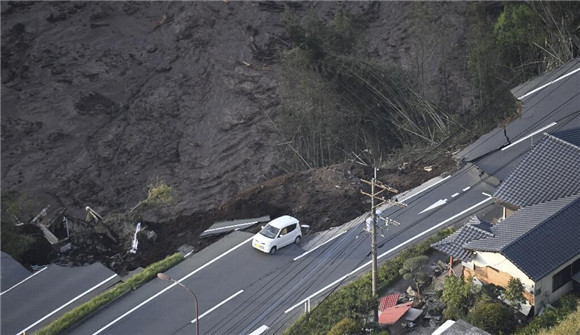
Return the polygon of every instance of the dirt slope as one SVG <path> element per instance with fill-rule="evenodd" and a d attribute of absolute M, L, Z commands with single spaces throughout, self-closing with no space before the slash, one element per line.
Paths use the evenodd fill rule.
<path fill-rule="evenodd" d="M 0 3 L 2 19 L 1 130 L 2 191 L 16 191 L 32 199 L 38 205 L 35 213 L 48 205 L 55 212 L 63 208 L 73 217 L 83 218 L 86 204 L 103 214 L 130 208 L 145 197 L 147 184 L 159 178 L 176 189 L 175 204 L 143 219 L 152 227 L 172 222 L 191 245 L 206 243 L 190 241 L 216 218 L 238 218 L 254 213 L 258 215 L 284 213 L 301 215 L 303 221 L 337 222 L 357 214 L 361 198 L 348 198 L 357 192 L 351 169 L 323 169 L 310 175 L 296 173 L 285 177 L 285 164 L 277 154 L 278 144 L 285 141 L 276 131 L 279 68 L 275 53 L 286 46 L 280 17 L 285 4 L 272 2 L 4 2 Z M 467 3 L 416 4 L 403 2 L 293 2 L 288 5 L 303 15 L 313 10 L 330 19 L 338 5 L 346 5 L 363 16 L 368 24 L 368 57 L 399 65 L 411 71 L 426 95 L 458 114 L 469 108 L 472 94 L 465 67 L 465 38 L 468 26 Z M 75 262 L 90 261 L 100 254 L 116 255 L 124 252 L 134 227 L 134 223 L 119 230 L 125 242 L 112 244 L 79 237 L 78 246 L 92 245 Z M 344 213 L 334 209 L 345 199 L 358 205 L 347 206 Z M 323 209 L 310 217 L 313 206 Z M 174 235 L 172 229 L 158 241 Z M 267 184 L 271 179 L 280 176 L 277 183 Z"/>

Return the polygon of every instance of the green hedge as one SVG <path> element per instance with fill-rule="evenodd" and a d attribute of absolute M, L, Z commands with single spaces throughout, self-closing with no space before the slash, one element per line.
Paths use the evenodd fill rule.
<path fill-rule="evenodd" d="M 371 283 L 371 273 L 367 273 L 358 279 L 332 293 L 314 308 L 311 313 L 303 315 L 283 333 L 287 335 L 294 334 L 324 334 L 329 332 L 334 325 L 345 319 L 359 320 L 368 316 L 374 308 L 378 307 L 378 301 L 372 296 Z M 384 292 L 402 278 L 399 271 L 406 259 L 417 256 L 427 254 L 431 251 L 431 244 L 444 238 L 453 232 L 452 227 L 439 232 L 426 240 L 416 245 L 400 251 L 397 255 L 380 266 L 377 275 L 377 292 Z"/>
<path fill-rule="evenodd" d="M 546 308 L 542 314 L 543 315 L 535 316 L 531 322 L 516 332 L 517 335 L 534 335 L 554 327 L 567 318 L 571 314 L 576 311 L 577 306 L 580 304 L 580 298 L 570 293 L 565 295 L 559 300 L 560 306 L 556 308 Z"/>
<path fill-rule="evenodd" d="M 65 314 L 37 332 L 38 335 L 58 334 L 71 327 L 71 326 L 85 318 L 98 309 L 128 291 L 132 290 L 156 277 L 158 272 L 163 272 L 181 262 L 184 258 L 181 253 L 176 253 L 162 260 L 152 264 L 147 267 L 141 272 L 135 275 L 125 282 L 113 287 L 70 311 Z"/>
<path fill-rule="evenodd" d="M 557 325 L 549 329 L 544 329 L 539 332 L 540 335 L 554 335 L 565 334 L 576 335 L 580 334 L 580 301 L 576 307 L 576 311 L 572 313 L 567 316 Z"/>

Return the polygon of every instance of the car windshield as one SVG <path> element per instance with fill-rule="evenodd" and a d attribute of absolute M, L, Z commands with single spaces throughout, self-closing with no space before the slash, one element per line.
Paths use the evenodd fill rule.
<path fill-rule="evenodd" d="M 279 231 L 279 229 L 267 224 L 268 225 L 264 226 L 260 232 L 260 234 L 261 234 L 271 239 L 275 238 L 277 235 Z"/>

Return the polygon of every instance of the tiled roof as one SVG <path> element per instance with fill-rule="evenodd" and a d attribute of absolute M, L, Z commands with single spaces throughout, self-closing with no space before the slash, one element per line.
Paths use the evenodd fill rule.
<path fill-rule="evenodd" d="M 494 195 L 495 198 L 519 207 L 524 207 L 580 193 L 580 147 L 555 136 L 546 135 L 546 137 L 532 148 L 528 154 L 505 181 L 500 185 Z M 571 133 L 559 135 L 568 138 L 572 137 Z"/>
<path fill-rule="evenodd" d="M 469 262 L 472 258 L 473 251 L 464 249 L 463 247 L 467 242 L 493 236 L 491 232 L 491 225 L 487 222 L 478 220 L 477 216 L 473 216 L 470 221 L 457 231 L 440 241 L 431 245 L 432 247 L 457 259 L 467 262 Z"/>
<path fill-rule="evenodd" d="M 467 249 L 479 251 L 500 252 L 515 265 L 532 279 L 537 281 L 576 255 L 580 254 L 580 204 L 580 194 L 555 200 L 523 208 L 519 210 L 503 221 L 491 228 L 495 236 L 469 242 L 463 246 Z"/>
<path fill-rule="evenodd" d="M 571 129 L 558 131 L 551 134 L 551 135 L 556 137 L 560 139 L 580 147 L 580 126 L 579 128 L 575 128 Z"/>
<path fill-rule="evenodd" d="M 399 293 L 395 293 L 388 295 L 379 299 L 379 303 L 378 312 L 380 313 L 386 309 L 387 308 L 391 307 L 396 306 L 399 298 Z"/>
<path fill-rule="evenodd" d="M 555 215 L 532 230 L 520 239 L 515 241 L 504 249 L 502 253 L 534 280 L 539 280 L 572 258 L 580 254 L 580 197 L 576 197 L 574 201 Z"/>
<path fill-rule="evenodd" d="M 379 314 L 379 324 L 386 325 L 391 325 L 396 323 L 411 307 L 412 302 L 408 302 L 406 303 L 387 308 L 383 312 Z"/>

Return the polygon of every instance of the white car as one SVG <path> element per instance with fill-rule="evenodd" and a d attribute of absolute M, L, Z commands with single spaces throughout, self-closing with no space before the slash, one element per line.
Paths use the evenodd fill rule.
<path fill-rule="evenodd" d="M 261 231 L 254 236 L 252 243 L 253 247 L 265 253 L 275 254 L 278 249 L 293 243 L 297 244 L 301 241 L 302 235 L 301 227 L 298 220 L 290 216 L 287 215 L 280 217 L 273 220 L 263 227 Z"/>

